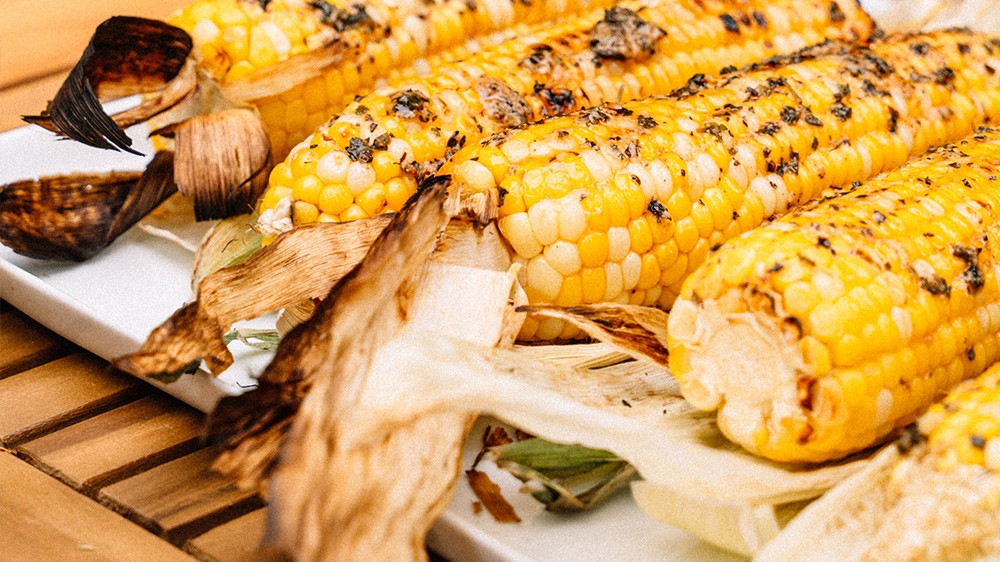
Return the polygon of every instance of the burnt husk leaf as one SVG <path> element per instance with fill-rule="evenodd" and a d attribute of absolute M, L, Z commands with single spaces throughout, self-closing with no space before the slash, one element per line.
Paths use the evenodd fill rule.
<path fill-rule="evenodd" d="M 172 178 L 172 153 L 164 152 L 156 155 L 145 172 L 117 172 L 60 176 L 18 182 L 0 187 L 0 242 L 20 254 L 39 259 L 82 261 L 92 257 L 176 191 Z"/>
<path fill-rule="evenodd" d="M 100 104 L 102 99 L 152 91 L 162 88 L 181 73 L 192 49 L 192 39 L 183 30 L 159 21 L 140 18 L 118 16 L 105 21 L 96 30 L 82 56 L 46 109 L 39 116 L 25 116 L 24 120 L 90 146 L 107 149 L 116 149 L 138 154 L 131 146 L 132 142 L 118 123 L 104 112 Z"/>

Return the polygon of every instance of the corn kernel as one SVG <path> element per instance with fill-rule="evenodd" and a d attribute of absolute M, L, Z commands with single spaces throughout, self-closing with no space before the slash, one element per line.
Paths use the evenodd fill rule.
<path fill-rule="evenodd" d="M 352 193 L 342 184 L 327 185 L 320 194 L 318 204 L 323 213 L 334 215 L 339 215 L 347 209 L 352 203 L 354 198 Z"/>
<path fill-rule="evenodd" d="M 314 204 L 303 201 L 295 201 L 292 207 L 292 216 L 293 222 L 297 227 L 305 224 L 309 224 L 317 221 L 319 216 L 319 211 Z"/>
<path fill-rule="evenodd" d="M 319 177 L 312 175 L 301 177 L 295 181 L 293 189 L 293 197 L 297 200 L 304 201 L 314 205 L 319 205 L 320 195 L 325 187 Z"/>

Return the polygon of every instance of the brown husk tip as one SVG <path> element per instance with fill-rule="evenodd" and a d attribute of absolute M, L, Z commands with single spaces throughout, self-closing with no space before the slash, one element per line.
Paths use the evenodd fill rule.
<path fill-rule="evenodd" d="M 98 26 L 83 54 L 53 99 L 39 116 L 24 116 L 25 121 L 38 125 L 63 136 L 97 148 L 114 149 L 139 154 L 131 147 L 132 141 L 124 132 L 123 127 L 145 120 L 186 99 L 196 88 L 193 64 L 187 64 L 193 45 L 190 36 L 181 29 L 159 21 L 140 18 L 119 16 L 108 19 Z M 123 113 L 119 120 L 106 115 L 100 101 L 140 93 L 150 93 L 158 91 L 160 95 L 150 97 L 137 108 Z"/>
<path fill-rule="evenodd" d="M 17 182 L 0 187 L 0 242 L 16 252 L 33 258 L 78 261 L 86 260 L 107 246 L 121 234 L 176 191 L 172 175 L 173 153 L 158 153 L 145 172 L 116 172 L 59 176 Z"/>
<path fill-rule="evenodd" d="M 181 123 L 172 129 L 176 142 L 175 175 L 179 191 L 194 199 L 196 220 L 210 220 L 248 213 L 267 186 L 268 174 L 271 167 L 271 152 L 269 140 L 256 111 L 248 108 L 232 108 L 205 115 L 196 116 Z"/>

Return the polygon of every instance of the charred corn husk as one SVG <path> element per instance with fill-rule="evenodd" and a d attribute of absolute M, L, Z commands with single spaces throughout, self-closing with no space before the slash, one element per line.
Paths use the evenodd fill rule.
<path fill-rule="evenodd" d="M 300 145 L 271 172 L 270 185 L 259 206 L 262 231 L 274 235 L 297 224 L 358 219 L 401 208 L 421 180 L 434 173 L 447 158 L 462 147 L 496 131 L 574 109 L 671 91 L 696 73 L 716 73 L 728 64 L 744 64 L 778 52 L 785 52 L 832 37 L 842 39 L 865 38 L 871 30 L 871 22 L 854 2 L 801 2 L 652 0 L 623 3 L 608 11 L 600 10 L 510 41 L 455 63 L 444 65 L 419 80 L 401 82 L 391 89 L 380 90 L 355 102 Z"/>
<path fill-rule="evenodd" d="M 1000 137 L 991 131 L 945 148 L 839 196 L 824 200 L 727 243 L 685 282 L 668 324 L 670 364 L 686 398 L 699 409 L 718 410 L 718 425 L 731 439 L 753 452 L 780 461 L 805 462 L 837 458 L 872 445 L 895 429 L 913 421 L 935 398 L 964 378 L 978 374 L 1000 357 L 1000 289 L 997 284 L 995 239 L 1000 201 Z"/>
<path fill-rule="evenodd" d="M 785 59 L 772 61 L 716 81 L 693 82 L 675 95 L 586 111 L 501 134 L 456 155 L 441 172 L 451 174 L 456 189 L 473 192 L 496 189 L 502 194 L 499 227 L 522 266 L 520 280 L 531 303 L 570 306 L 609 301 L 671 308 L 684 280 L 719 244 L 817 196 L 825 187 L 846 185 L 897 166 L 932 145 L 955 140 L 972 131 L 976 125 L 1000 117 L 1000 77 L 990 73 L 1000 62 L 1000 44 L 988 37 L 964 32 L 938 32 L 919 36 L 895 36 L 862 49 L 828 44 Z M 527 318 L 520 338 L 572 338 L 577 329 L 556 318 Z"/>
<path fill-rule="evenodd" d="M 995 364 L 979 377 L 963 382 L 932 407 L 892 445 L 875 457 L 870 468 L 845 480 L 798 515 L 784 531 L 758 555 L 760 560 L 780 562 L 802 559 L 804 555 L 817 562 L 852 562 L 860 560 L 901 561 L 992 560 L 1000 556 L 1000 454 L 1000 365 Z"/>
<path fill-rule="evenodd" d="M 287 151 L 357 95 L 367 94 L 379 79 L 407 69 L 425 57 L 453 58 L 475 48 L 475 37 L 489 44 L 491 35 L 519 24 L 530 24 L 550 20 L 582 9 L 611 4 L 611 0 L 574 0 L 570 2 L 499 0 L 479 3 L 457 0 L 396 2 L 373 0 L 362 3 L 340 0 L 309 2 L 301 0 L 198 0 L 177 12 L 169 22 L 187 31 L 193 39 L 200 65 L 224 87 L 250 78 L 286 60 L 339 42 L 344 52 L 338 62 L 300 83 L 290 83 L 284 92 L 251 101 L 260 111 L 276 157 L 283 158 Z"/>

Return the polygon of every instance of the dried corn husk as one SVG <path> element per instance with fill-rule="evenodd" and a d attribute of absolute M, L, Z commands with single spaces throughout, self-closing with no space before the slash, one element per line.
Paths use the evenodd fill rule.
<path fill-rule="evenodd" d="M 250 100 L 284 91 L 293 80 L 317 75 L 341 59 L 347 46 L 334 36 L 325 47 L 284 61 L 253 77 L 228 84 L 223 92 L 211 79 L 197 71 L 190 37 L 183 30 L 159 21 L 118 16 L 99 25 L 82 56 L 46 109 L 39 115 L 24 117 L 29 122 L 90 146 L 139 154 L 123 128 L 145 121 L 154 134 L 170 137 L 161 145 L 176 147 L 172 170 L 157 169 L 164 182 L 194 200 L 196 220 L 218 219 L 249 212 L 266 186 L 267 174 L 272 167 L 270 145 L 256 110 L 246 104 Z M 62 198 L 59 208 L 44 198 L 18 203 L 21 217 L 6 227 L 5 240 L 14 240 L 20 253 L 42 259 L 87 259 L 109 243 L 125 229 L 107 229 L 100 223 L 90 226 L 101 234 L 80 235 L 81 225 L 65 236 L 52 231 L 66 227 L 67 219 L 100 214 L 104 223 L 133 224 L 139 220 L 132 205 L 128 215 L 115 219 L 120 203 L 111 190 L 98 190 L 81 196 L 92 184 L 121 182 L 89 176 L 72 175 L 41 180 L 75 196 Z M 100 102 L 133 94 L 143 94 L 137 106 L 108 116 Z M 9 199 L 24 192 L 25 182 L 3 187 Z M 17 243 L 17 239 L 40 238 L 44 243 Z"/>
<path fill-rule="evenodd" d="M 219 221 L 206 233 L 199 244 L 192 269 L 192 289 L 196 291 L 201 281 L 210 274 L 221 269 L 243 263 L 254 253 L 262 247 L 262 236 L 252 227 L 256 222 L 256 215 L 244 214 Z"/>
<path fill-rule="evenodd" d="M 172 153 L 158 154 L 143 173 L 115 172 L 44 178 L 0 186 L 0 242 L 18 253 L 35 258 L 82 261 L 96 254 L 176 191 L 171 177 Z"/>
<path fill-rule="evenodd" d="M 332 286 L 358 263 L 368 250 L 372 241 L 392 217 L 380 216 L 368 220 L 345 223 L 317 223 L 298 228 L 278 238 L 275 243 L 255 253 L 242 263 L 216 271 L 203 279 L 198 287 L 197 299 L 181 308 L 152 332 L 139 352 L 118 359 L 115 363 L 118 368 L 136 375 L 171 379 L 204 361 L 209 372 L 219 374 L 233 363 L 223 337 L 236 322 L 260 317 L 285 307 L 295 305 L 304 300 L 326 296 Z"/>

